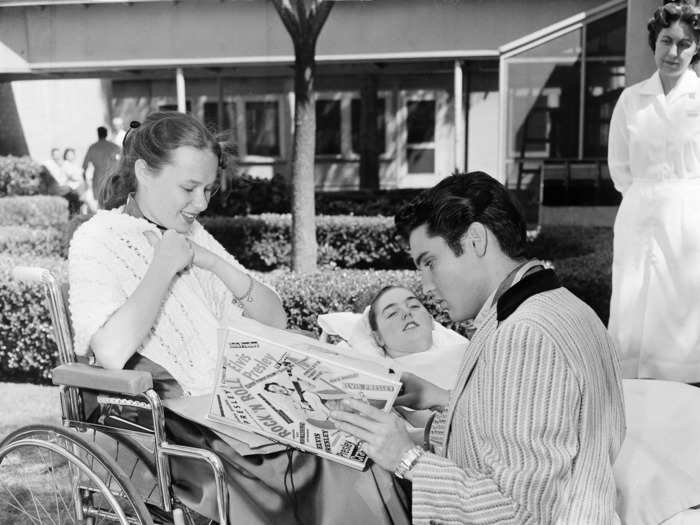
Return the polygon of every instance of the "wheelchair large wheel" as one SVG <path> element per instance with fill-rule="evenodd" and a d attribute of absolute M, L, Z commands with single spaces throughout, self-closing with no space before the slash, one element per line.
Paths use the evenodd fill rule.
<path fill-rule="evenodd" d="M 138 496 L 129 478 L 118 464 L 98 446 L 84 439 L 76 433 L 59 427 L 40 426 L 21 429 L 8 436 L 0 445 L 0 514 L 3 524 L 39 524 L 68 525 L 129 524 L 152 525 L 153 521 L 144 503 Z"/>
<path fill-rule="evenodd" d="M 73 431 L 53 425 L 31 425 L 19 429 L 10 434 L 0 443 L 0 447 L 17 439 L 33 438 L 59 442 L 82 450 L 89 455 L 95 447 L 100 453 L 100 457 L 112 459 L 128 477 L 133 487 L 136 498 L 155 507 L 162 508 L 163 502 L 157 481 L 153 438 L 146 436 L 145 441 L 143 436 L 134 436 L 133 432 L 124 432 L 108 427 L 99 429 L 91 427 L 82 432 Z M 82 445 L 87 442 L 87 448 Z"/>

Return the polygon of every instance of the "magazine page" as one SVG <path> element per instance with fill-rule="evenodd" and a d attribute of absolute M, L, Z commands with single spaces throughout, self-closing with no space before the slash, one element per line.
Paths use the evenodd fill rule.
<path fill-rule="evenodd" d="M 376 373 L 371 362 L 366 366 L 358 366 L 354 360 L 345 360 L 345 356 L 334 352 L 314 339 L 298 334 L 288 337 L 286 332 L 250 327 L 246 331 L 236 328 L 222 329 L 220 336 L 221 344 L 217 380 L 208 418 L 263 435 L 294 447 L 320 455 L 358 469 L 363 469 L 367 459 L 356 438 L 336 428 L 329 416 L 334 404 L 349 398 L 359 399 L 385 411 L 390 410 L 401 386 L 399 382 L 387 374 Z"/>
<path fill-rule="evenodd" d="M 349 347 L 327 343 L 300 333 L 269 327 L 250 319 L 243 318 L 235 324 L 239 329 L 277 341 L 284 341 L 285 345 L 300 349 L 308 349 L 313 352 L 320 353 L 331 358 L 338 357 L 344 364 L 381 375 L 385 374 L 391 369 L 385 357 L 361 354 Z"/>

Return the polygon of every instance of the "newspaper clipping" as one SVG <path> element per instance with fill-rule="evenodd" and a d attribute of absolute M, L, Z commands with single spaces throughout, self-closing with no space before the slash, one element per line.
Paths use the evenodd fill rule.
<path fill-rule="evenodd" d="M 217 380 L 208 418 L 260 434 L 294 447 L 320 455 L 358 469 L 364 469 L 367 459 L 356 438 L 336 428 L 329 415 L 333 403 L 348 398 L 360 399 L 382 410 L 389 411 L 402 385 L 387 375 L 379 374 L 338 353 L 330 352 L 328 346 L 308 337 L 296 335 L 284 337 L 284 332 L 266 331 L 267 338 L 253 332 L 228 327 L 220 333 L 221 347 Z"/>

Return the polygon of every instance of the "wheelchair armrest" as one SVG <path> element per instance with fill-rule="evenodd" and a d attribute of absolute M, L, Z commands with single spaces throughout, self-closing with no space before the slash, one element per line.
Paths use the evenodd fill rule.
<path fill-rule="evenodd" d="M 110 370 L 81 363 L 62 364 L 54 369 L 52 380 L 53 384 L 127 395 L 139 395 L 154 387 L 151 374 L 147 372 L 131 370 Z"/>

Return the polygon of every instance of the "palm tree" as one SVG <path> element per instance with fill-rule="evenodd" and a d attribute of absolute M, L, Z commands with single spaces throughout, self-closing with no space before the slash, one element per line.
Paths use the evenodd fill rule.
<path fill-rule="evenodd" d="M 272 0 L 279 15 L 293 42 L 295 57 L 295 84 L 294 136 L 292 158 L 292 270 L 301 273 L 310 273 L 317 269 L 317 249 L 315 223 L 314 178 L 315 140 L 316 128 L 314 90 L 316 41 L 334 3 L 332 0 Z"/>

